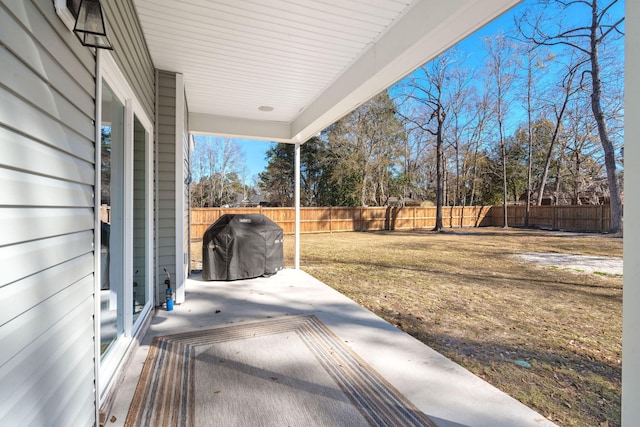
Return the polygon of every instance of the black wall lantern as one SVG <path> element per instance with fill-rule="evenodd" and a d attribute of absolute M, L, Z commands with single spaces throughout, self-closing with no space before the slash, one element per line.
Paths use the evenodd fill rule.
<path fill-rule="evenodd" d="M 102 9 L 99 0 L 81 0 L 79 6 L 75 24 L 74 31 L 78 36 L 83 45 L 97 48 L 113 50 L 113 47 L 106 34 L 106 28 Z"/>

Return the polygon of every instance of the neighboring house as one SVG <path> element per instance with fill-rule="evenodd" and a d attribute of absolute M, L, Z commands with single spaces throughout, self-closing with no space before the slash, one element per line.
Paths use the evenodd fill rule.
<path fill-rule="evenodd" d="M 573 194 L 569 192 L 565 191 L 558 193 L 553 190 L 554 184 L 545 186 L 542 199 L 541 205 L 545 206 L 556 205 L 601 205 L 610 203 L 608 188 L 606 178 L 598 178 L 584 184 L 582 189 L 578 192 Z M 532 190 L 530 198 L 532 205 L 535 205 L 538 197 L 538 190 Z M 518 202 L 526 204 L 526 191 L 520 195 Z"/>
<path fill-rule="evenodd" d="M 178 304 L 184 301 L 188 264 L 190 134 L 201 133 L 295 143 L 298 155 L 302 142 L 515 4 L 518 0 L 474 0 L 451 2 L 423 0 L 360 2 L 348 0 L 325 4 L 326 10 L 272 0 L 265 2 L 236 2 L 160 0 L 102 0 L 113 52 L 84 47 L 72 31 L 77 0 L 0 0 L 0 304 L 0 426 L 90 426 L 98 424 L 99 409 L 108 404 L 127 359 L 147 328 L 154 310 L 164 302 L 164 282 L 169 276 Z M 629 381 L 632 398 L 640 395 Z M 278 38 L 277 31 L 294 32 Z M 314 24 L 327 27 L 313 32 Z M 254 43 L 248 52 L 242 46 Z"/>
<path fill-rule="evenodd" d="M 256 194 L 246 197 L 242 194 L 236 194 L 236 202 L 234 203 L 234 207 L 243 207 L 247 208 L 252 207 L 259 207 L 264 201 L 264 197 L 260 194 Z"/>

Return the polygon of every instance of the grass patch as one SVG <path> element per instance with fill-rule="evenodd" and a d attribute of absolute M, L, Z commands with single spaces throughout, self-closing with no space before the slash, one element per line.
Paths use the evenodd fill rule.
<path fill-rule="evenodd" d="M 601 274 L 579 275 L 560 269 L 552 269 L 518 259 L 515 254 L 535 251 L 600 256 L 622 256 L 622 238 L 514 229 L 449 229 L 444 233 L 420 232 L 393 232 L 306 234 L 301 236 L 301 265 L 303 269 L 492 384 L 559 424 L 565 426 L 599 425 L 607 420 L 609 426 L 620 426 L 621 375 L 622 277 Z M 285 236 L 285 255 L 287 266 L 293 266 L 293 236 Z M 530 368 L 516 364 L 518 360 L 529 362 Z"/>
<path fill-rule="evenodd" d="M 619 274 L 614 274 L 606 272 L 596 271 L 594 271 L 593 274 L 606 277 L 614 277 L 621 278 L 621 280 L 623 276 Z"/>

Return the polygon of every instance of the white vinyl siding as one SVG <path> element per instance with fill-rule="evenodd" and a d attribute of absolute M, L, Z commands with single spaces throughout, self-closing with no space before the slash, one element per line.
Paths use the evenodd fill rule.
<path fill-rule="evenodd" d="M 59 425 L 90 426 L 95 424 L 94 283 L 94 134 L 95 58 L 89 49 L 83 47 L 57 16 L 51 0 L 0 0 L 0 106 L 0 157 L 0 299 L 3 303 L 0 321 L 0 425 Z"/>

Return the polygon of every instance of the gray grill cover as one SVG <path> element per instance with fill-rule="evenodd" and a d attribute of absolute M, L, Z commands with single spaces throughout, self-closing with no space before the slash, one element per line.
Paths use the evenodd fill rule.
<path fill-rule="evenodd" d="M 214 223 L 208 227 L 203 236 L 203 265 L 202 276 L 204 280 L 233 280 L 251 278 L 267 275 L 271 275 L 284 268 L 283 241 L 283 230 L 276 224 L 266 217 L 260 214 L 225 214 Z"/>

